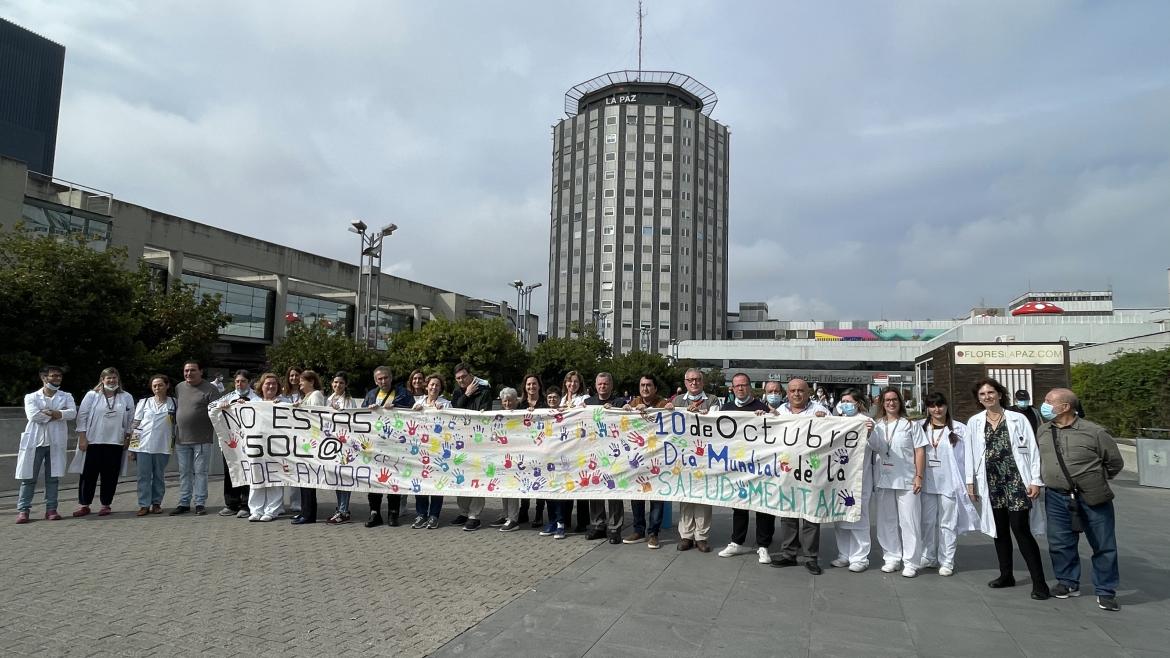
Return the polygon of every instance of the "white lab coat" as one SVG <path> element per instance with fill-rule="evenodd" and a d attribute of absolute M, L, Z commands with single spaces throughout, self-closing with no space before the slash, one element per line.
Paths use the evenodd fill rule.
<path fill-rule="evenodd" d="M 963 534 L 977 530 L 980 526 L 980 516 L 970 499 L 966 491 L 963 469 L 957 461 L 961 458 L 966 461 L 966 447 L 969 443 L 964 439 L 968 428 L 964 424 L 952 421 L 953 430 L 959 437 L 958 445 L 952 446 L 949 439 L 951 431 L 943 430 L 940 437 L 932 427 L 924 430 L 928 436 L 928 444 L 926 448 L 927 465 L 923 491 L 928 494 L 934 494 L 955 499 L 957 508 L 956 534 Z M 929 444 L 936 438 L 940 439 L 937 448 Z M 935 460 L 941 463 L 932 467 Z"/>
<path fill-rule="evenodd" d="M 135 411 L 135 403 L 131 395 L 125 391 L 120 391 L 115 395 L 111 405 L 104 392 L 91 390 L 86 393 L 77 409 L 77 432 L 86 432 L 87 443 L 119 445 L 123 443 L 126 435 L 131 432 Z M 108 433 L 111 426 L 101 422 L 107 413 L 114 413 L 121 429 L 113 434 Z M 99 435 L 99 426 L 108 431 L 105 436 Z"/>
<path fill-rule="evenodd" d="M 61 477 L 65 474 L 68 433 L 67 421 L 76 419 L 76 404 L 71 394 L 60 389 L 51 397 L 45 396 L 43 388 L 25 396 L 24 401 L 25 412 L 28 423 L 21 437 L 16 467 L 15 477 L 19 480 L 32 479 L 36 446 L 43 440 L 50 448 L 50 477 Z M 40 411 L 55 410 L 63 414 L 60 419 L 52 420 Z"/>
<path fill-rule="evenodd" d="M 975 484 L 980 506 L 980 531 L 991 537 L 996 537 L 995 526 L 988 490 L 984 453 L 985 445 L 986 410 L 972 417 L 968 422 L 964 442 L 967 448 L 964 466 L 965 484 Z M 1007 423 L 1015 464 L 1025 487 L 1032 485 L 1043 487 L 1039 451 L 1031 426 L 1025 415 L 1005 410 L 1003 422 Z M 1043 491 L 1040 496 L 1031 500 L 1032 506 L 1029 517 L 1030 529 L 1033 535 L 1044 535 L 1046 531 L 1046 522 Z"/>

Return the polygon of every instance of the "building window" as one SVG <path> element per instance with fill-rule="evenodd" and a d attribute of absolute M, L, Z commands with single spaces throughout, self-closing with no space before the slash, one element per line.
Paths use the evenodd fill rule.
<path fill-rule="evenodd" d="M 602 231 L 603 235 L 613 235 L 615 232 L 615 227 L 611 225 L 604 226 Z"/>
<path fill-rule="evenodd" d="M 221 335 L 262 339 L 271 339 L 271 315 L 270 311 L 275 295 L 273 291 L 237 283 L 188 274 L 182 274 L 183 282 L 195 286 L 195 293 L 198 298 L 205 295 L 219 298 L 221 311 L 231 316 L 229 324 L 220 331 Z"/>
<path fill-rule="evenodd" d="M 612 152 L 609 152 L 605 154 L 605 160 L 608 161 L 615 161 L 616 159 L 616 153 Z"/>

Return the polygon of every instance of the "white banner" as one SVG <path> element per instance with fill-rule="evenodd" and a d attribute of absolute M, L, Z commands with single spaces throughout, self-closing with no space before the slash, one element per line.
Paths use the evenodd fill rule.
<path fill-rule="evenodd" d="M 254 402 L 210 412 L 234 485 L 293 486 L 381 493 L 487 497 L 530 497 L 552 499 L 633 499 L 690 502 L 745 509 L 818 522 L 857 521 L 860 512 L 865 437 L 864 418 L 763 416 L 737 412 L 711 415 L 656 409 L 644 414 L 596 408 L 478 413 L 460 410 L 429 412 L 357 409 L 343 410 Z"/>

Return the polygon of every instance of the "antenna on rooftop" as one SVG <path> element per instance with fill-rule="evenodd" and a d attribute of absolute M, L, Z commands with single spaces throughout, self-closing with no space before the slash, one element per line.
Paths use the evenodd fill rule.
<path fill-rule="evenodd" d="M 646 15 L 643 9 L 643 1 L 639 0 L 637 17 L 638 23 L 638 68 L 639 80 L 642 70 L 642 44 L 643 20 Z"/>

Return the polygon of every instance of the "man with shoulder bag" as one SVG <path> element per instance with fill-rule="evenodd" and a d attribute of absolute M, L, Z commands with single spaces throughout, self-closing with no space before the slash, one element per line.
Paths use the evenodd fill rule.
<path fill-rule="evenodd" d="M 1108 611 L 1118 611 L 1120 607 L 1116 599 L 1119 576 L 1115 531 L 1114 495 L 1108 482 L 1123 470 L 1123 459 L 1113 438 L 1100 426 L 1077 416 L 1077 398 L 1070 389 L 1056 388 L 1047 394 L 1039 412 L 1044 422 L 1037 431 L 1043 481 L 1046 485 L 1047 536 L 1051 563 L 1058 583 L 1052 590 L 1053 596 L 1062 599 L 1080 595 L 1080 560 L 1078 551 L 1079 535 L 1083 532 L 1093 551 L 1091 560 L 1095 593 L 1099 608 Z"/>

